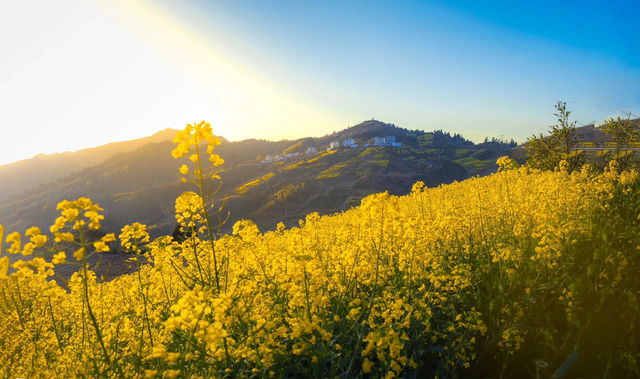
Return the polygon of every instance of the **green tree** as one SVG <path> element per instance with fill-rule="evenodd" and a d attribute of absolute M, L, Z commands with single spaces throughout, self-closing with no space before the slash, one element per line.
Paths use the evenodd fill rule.
<path fill-rule="evenodd" d="M 628 147 L 631 143 L 636 141 L 639 137 L 639 133 L 633 119 L 631 121 L 631 113 L 629 113 L 626 118 L 617 117 L 617 119 L 611 118 L 606 120 L 602 128 L 605 133 L 609 134 L 616 144 L 616 150 L 617 152 L 621 151 L 623 147 Z"/>
<path fill-rule="evenodd" d="M 607 156 L 610 160 L 614 160 L 618 162 L 618 168 L 621 170 L 626 170 L 635 164 L 632 150 L 624 149 L 629 147 L 631 143 L 637 141 L 640 135 L 633 119 L 632 121 L 630 112 L 625 119 L 618 116 L 615 120 L 613 117 L 605 121 L 604 125 L 602 127 L 603 131 L 609 135 L 614 140 L 615 146 L 615 152 Z"/>
<path fill-rule="evenodd" d="M 555 105 L 557 113 L 553 114 L 558 117 L 558 124 L 550 126 L 549 136 L 543 136 L 542 133 L 538 136 L 533 136 L 527 140 L 526 145 L 527 153 L 527 164 L 531 167 L 546 170 L 551 170 L 559 167 L 561 161 L 566 161 L 569 172 L 578 169 L 584 164 L 584 155 L 582 150 L 576 150 L 577 142 L 577 138 L 576 121 L 570 121 L 569 117 L 571 113 L 566 107 L 566 102 L 558 101 Z"/>

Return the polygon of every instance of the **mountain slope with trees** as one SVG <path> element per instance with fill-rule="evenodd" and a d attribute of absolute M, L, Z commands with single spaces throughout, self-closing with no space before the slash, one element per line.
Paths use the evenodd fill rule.
<path fill-rule="evenodd" d="M 413 183 L 422 179 L 429 187 L 495 172 L 495 159 L 508 153 L 514 145 L 494 140 L 476 145 L 460 136 L 441 131 L 427 132 L 400 128 L 380 121 L 371 120 L 323 137 L 284 141 L 247 140 L 236 142 L 223 141 L 215 150 L 225 161 L 222 174 L 222 186 L 216 197 L 225 200 L 224 215 L 230 218 L 221 231 L 226 232 L 238 219 L 251 219 L 262 229 L 273 229 L 280 220 L 290 226 L 311 212 L 327 214 L 343 211 L 357 204 L 368 194 L 387 191 L 399 195 L 408 193 Z M 193 188 L 179 180 L 177 172 L 181 162 L 171 158 L 172 141 L 145 144 L 136 150 L 115 155 L 101 163 L 7 198 L 0 205 L 0 222 L 10 230 L 22 230 L 34 224 L 46 230 L 56 217 L 55 204 L 62 200 L 88 196 L 105 209 L 104 230 L 117 233 L 125 224 L 138 221 L 148 224 L 152 235 L 170 234 L 176 224 L 173 215 L 174 201 L 179 194 Z M 403 146 L 363 147 L 374 138 L 392 136 Z M 343 140 L 353 138 L 359 148 L 343 148 Z M 341 147 L 327 152 L 329 144 L 336 140 Z"/>

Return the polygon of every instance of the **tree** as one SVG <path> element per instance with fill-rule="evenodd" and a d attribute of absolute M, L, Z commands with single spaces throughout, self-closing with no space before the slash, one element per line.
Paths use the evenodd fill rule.
<path fill-rule="evenodd" d="M 633 165 L 633 158 L 631 150 L 624 150 L 625 147 L 629 147 L 630 144 L 638 140 L 640 134 L 633 120 L 631 120 L 631 113 L 629 113 L 626 118 L 621 118 L 619 115 L 616 120 L 613 117 L 605 121 L 604 125 L 602 127 L 603 131 L 609 135 L 614 140 L 616 149 L 614 154 L 609 158 L 612 160 L 616 160 L 620 170 L 625 170 L 629 168 Z"/>
<path fill-rule="evenodd" d="M 577 138 L 576 121 L 570 121 L 569 118 L 571 112 L 566 109 L 566 102 L 558 101 L 555 105 L 557 113 L 553 114 L 558 117 L 558 124 L 550 126 L 550 135 L 545 137 L 541 134 L 538 136 L 533 136 L 527 140 L 526 145 L 527 153 L 527 164 L 531 167 L 546 170 L 551 170 L 559 167 L 561 161 L 566 161 L 569 172 L 578 169 L 584 164 L 584 156 L 582 150 L 576 150 L 577 142 Z"/>
<path fill-rule="evenodd" d="M 617 119 L 611 118 L 606 120 L 602 128 L 605 133 L 609 134 L 616 144 L 616 149 L 618 153 L 623 147 L 628 147 L 630 143 L 634 142 L 639 138 L 639 134 L 638 130 L 631 119 L 631 113 L 628 113 L 626 120 L 618 116 Z"/>
<path fill-rule="evenodd" d="M 554 144 L 551 137 L 544 137 L 541 132 L 540 135 L 535 137 L 535 135 L 528 139 L 525 145 L 527 152 L 527 165 L 530 167 L 545 170 L 552 170 L 557 167 L 560 160 L 555 157 Z"/>

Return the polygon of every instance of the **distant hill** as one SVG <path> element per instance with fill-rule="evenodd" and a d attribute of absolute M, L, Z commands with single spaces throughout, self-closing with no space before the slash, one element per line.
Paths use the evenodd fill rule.
<path fill-rule="evenodd" d="M 99 147 L 84 149 L 77 151 L 52 154 L 40 154 L 32 158 L 0 166 L 0 199 L 9 195 L 20 192 L 28 188 L 44 184 L 78 170 L 99 164 L 118 153 L 127 152 L 134 150 L 146 144 L 154 142 L 171 141 L 175 135 L 176 130 L 167 128 L 149 137 L 126 141 L 107 144 Z"/>
<path fill-rule="evenodd" d="M 602 130 L 602 125 L 589 124 L 581 127 L 577 128 L 577 138 L 579 142 L 588 142 L 593 143 L 596 145 L 600 145 L 607 142 L 612 142 L 613 140 L 610 135 L 609 135 Z M 632 121 L 637 129 L 640 129 L 640 119 L 634 119 Z"/>
<path fill-rule="evenodd" d="M 496 171 L 495 160 L 510 152 L 512 145 L 497 141 L 476 144 L 461 137 L 441 131 L 429 132 L 403 129 L 380 121 L 370 120 L 350 128 L 323 137 L 284 141 L 245 140 L 238 142 L 223 141 L 215 150 L 225 159 L 222 188 L 217 197 L 227 199 L 225 209 L 231 216 L 223 231 L 228 231 L 235 221 L 245 218 L 255 221 L 262 230 L 273 229 L 279 220 L 290 226 L 314 210 L 324 214 L 339 212 L 359 203 L 362 198 L 372 193 L 384 191 L 399 195 L 407 193 L 415 181 L 422 180 L 430 187 Z M 123 225 L 136 221 L 149 225 L 153 236 L 171 233 L 175 225 L 173 211 L 175 198 L 184 191 L 196 189 L 178 180 L 178 168 L 183 162 L 174 160 L 170 154 L 174 143 L 166 141 L 145 144 L 131 151 L 118 153 L 95 165 L 83 168 L 34 188 L 7 197 L 0 204 L 0 222 L 9 230 L 24 231 L 29 225 L 37 225 L 46 230 L 56 217 L 55 205 L 62 200 L 86 196 L 91 198 L 105 209 L 104 231 L 118 232 Z M 402 146 L 363 146 L 373 143 L 373 137 L 394 137 Z M 352 137 L 358 148 L 343 147 L 343 141 Z M 340 143 L 338 150 L 326 151 L 329 144 L 335 141 Z"/>

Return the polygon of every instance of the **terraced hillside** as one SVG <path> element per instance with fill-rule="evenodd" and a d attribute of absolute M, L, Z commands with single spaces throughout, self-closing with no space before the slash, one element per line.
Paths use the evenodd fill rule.
<path fill-rule="evenodd" d="M 291 226 L 310 212 L 328 214 L 346 210 L 371 193 L 386 191 L 397 195 L 406 194 L 417 180 L 422 180 L 430 187 L 496 171 L 495 158 L 509 153 L 511 145 L 494 141 L 476 145 L 460 136 L 437 131 L 429 133 L 404 129 L 393 125 L 372 120 L 327 136 L 289 141 L 248 140 L 237 142 L 223 141 L 216 151 L 225 159 L 224 171 L 221 175 L 223 184 L 216 197 L 226 199 L 224 211 L 230 217 L 222 231 L 226 233 L 234 222 L 242 218 L 254 220 L 261 230 L 273 229 L 279 220 Z M 46 229 L 55 217 L 55 204 L 62 200 L 86 196 L 92 198 L 105 209 L 104 232 L 117 232 L 126 224 L 137 221 L 148 224 L 152 235 L 170 234 L 175 226 L 173 213 L 174 201 L 179 194 L 194 187 L 179 181 L 177 169 L 181 163 L 169 156 L 174 143 L 168 141 L 147 144 L 133 151 L 116 154 L 103 162 L 5 199 L 0 205 L 0 222 L 10 230 L 23 231 L 33 224 Z M 363 147 L 377 137 L 393 136 L 401 146 Z M 353 138 L 358 148 L 345 148 L 342 144 L 346 138 Z M 340 148 L 326 151 L 332 141 L 340 142 Z"/>

